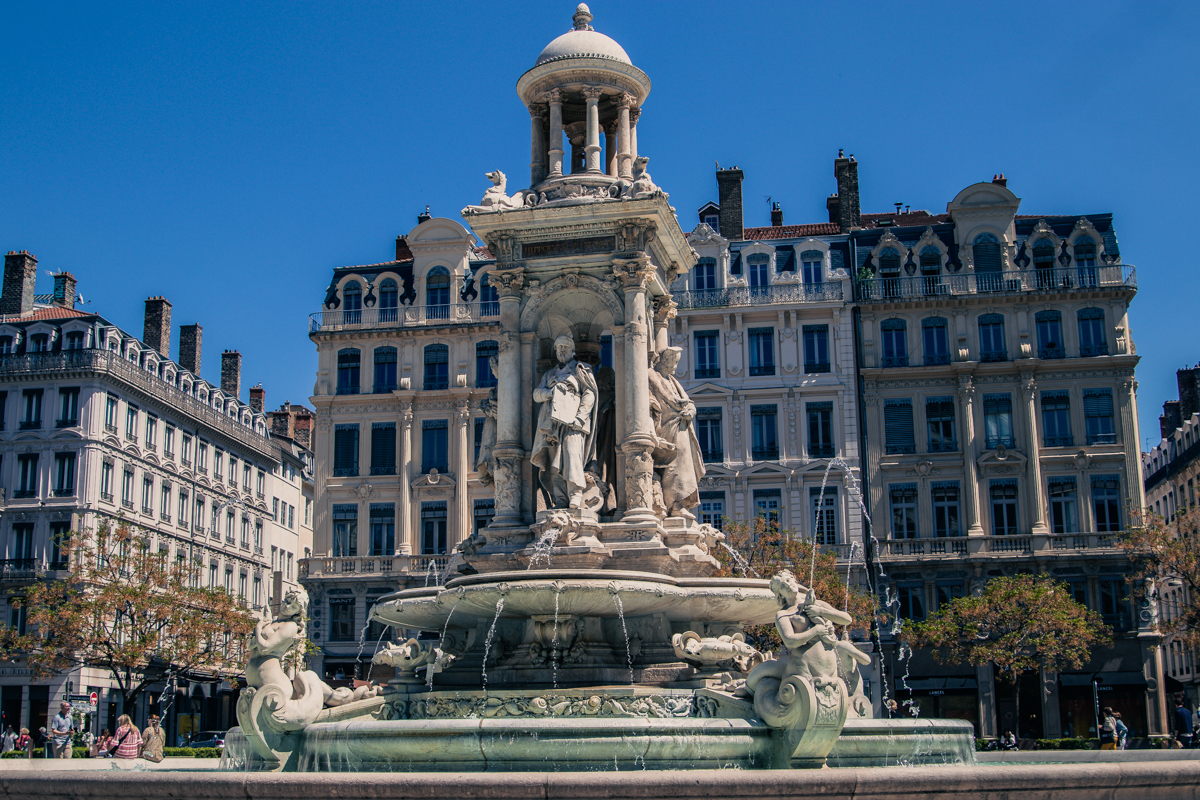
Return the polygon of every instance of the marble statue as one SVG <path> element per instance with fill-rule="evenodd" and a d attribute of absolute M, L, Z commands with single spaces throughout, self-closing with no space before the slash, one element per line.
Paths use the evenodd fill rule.
<path fill-rule="evenodd" d="M 656 471 L 662 491 L 663 503 L 669 516 L 695 519 L 690 510 L 699 504 L 698 482 L 705 474 L 704 459 L 692 424 L 697 410 L 674 373 L 683 351 L 677 347 L 668 347 L 659 354 L 654 369 L 648 373 L 652 402 L 652 415 L 656 424 L 656 434 L 662 443 L 656 450 Z"/>
<path fill-rule="evenodd" d="M 648 199 L 662 194 L 662 190 L 655 185 L 646 169 L 649 158 L 644 156 L 638 156 L 635 160 L 633 166 L 633 182 L 626 191 L 625 196 L 631 199 Z"/>
<path fill-rule="evenodd" d="M 744 634 L 740 632 L 716 637 L 701 637 L 692 630 L 672 636 L 672 645 L 676 654 L 681 660 L 700 667 L 735 668 L 744 674 L 765 660 L 763 654 L 753 647 L 745 643 Z"/>
<path fill-rule="evenodd" d="M 506 176 L 502 171 L 498 170 L 486 173 L 486 177 L 493 182 L 493 186 L 487 189 L 478 207 L 490 210 L 522 208 L 525 203 L 524 192 L 519 192 L 515 197 L 509 197 L 506 193 Z"/>
<path fill-rule="evenodd" d="M 598 404 L 596 442 L 596 452 L 594 472 L 607 486 L 604 499 L 603 511 L 610 514 L 617 506 L 615 487 L 617 480 L 617 452 L 615 408 L 615 371 L 610 367 L 601 367 L 596 374 L 598 389 Z"/>
<path fill-rule="evenodd" d="M 589 366 L 575 360 L 575 346 L 572 337 L 564 335 L 555 340 L 555 352 L 558 363 L 546 371 L 533 393 L 534 401 L 541 404 L 530 462 L 540 470 L 540 481 L 554 508 L 581 508 L 588 483 L 586 469 L 595 456 L 595 439 L 598 386 Z"/>
<path fill-rule="evenodd" d="M 398 668 L 397 681 L 404 683 L 418 683 L 422 681 L 416 676 L 416 670 L 434 664 L 442 654 L 441 650 L 432 646 L 429 642 L 420 642 L 412 637 L 400 644 L 390 643 L 373 656 L 371 663 Z"/>
<path fill-rule="evenodd" d="M 480 482 L 485 486 L 490 485 L 494 482 L 493 473 L 493 452 L 497 439 L 497 387 L 493 386 L 490 391 L 488 397 L 481 402 L 481 409 L 484 414 L 484 420 L 479 450 L 475 462 L 475 466 Z M 495 355 L 489 358 L 489 363 L 492 375 L 498 375 L 498 359 Z"/>

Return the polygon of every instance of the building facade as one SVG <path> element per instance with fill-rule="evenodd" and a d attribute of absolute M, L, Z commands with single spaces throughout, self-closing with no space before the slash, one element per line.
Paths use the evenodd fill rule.
<path fill-rule="evenodd" d="M 26 251 L 6 255 L 0 323 L 0 480 L 5 499 L 0 525 L 4 557 L 0 571 L 7 623 L 23 629 L 25 613 L 10 600 L 32 581 L 66 578 L 72 569 L 63 547 L 67 539 L 124 519 L 148 532 L 159 551 L 197 568 L 202 582 L 240 595 L 250 609 L 263 614 L 286 587 L 297 585 L 297 562 L 312 538 L 297 519 L 272 515 L 269 497 L 302 508 L 302 467 L 310 460 L 303 449 L 271 439 L 263 412 L 240 401 L 240 354 L 224 352 L 220 387 L 199 378 L 202 332 L 199 325 L 181 327 L 178 360 L 171 360 L 171 303 L 161 296 L 147 299 L 143 338 L 137 338 L 100 315 L 76 308 L 74 276 L 57 273 L 53 296 L 34 296 L 37 260 Z M 34 680 L 21 658 L 0 670 L 0 708 L 4 724 L 41 728 L 66 694 L 96 691 L 100 697 L 98 725 L 115 729 L 116 716 L 126 710 L 107 672 L 87 667 L 47 680 Z M 218 675 L 188 675 L 169 687 L 155 687 L 137 713 L 162 710 L 173 736 L 233 724 L 235 689 Z"/>

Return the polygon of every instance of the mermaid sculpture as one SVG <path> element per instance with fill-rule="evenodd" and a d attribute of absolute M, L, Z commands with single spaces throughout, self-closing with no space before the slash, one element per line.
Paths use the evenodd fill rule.
<path fill-rule="evenodd" d="M 857 664 L 870 664 L 870 657 L 856 648 L 847 638 L 838 640 L 834 624 L 847 626 L 854 620 L 848 614 L 816 598 L 813 591 L 799 583 L 790 571 L 785 570 L 772 578 L 771 587 L 782 607 L 776 614 L 776 630 L 791 655 L 762 663 L 752 670 L 746 680 L 745 691 L 753 696 L 755 712 L 770 726 L 783 729 L 775 767 L 800 766 L 821 766 L 837 738 L 851 709 L 851 696 L 863 694 Z M 865 716 L 866 704 L 854 703 L 855 716 Z"/>
<path fill-rule="evenodd" d="M 356 689 L 331 687 L 310 670 L 303 670 L 293 680 L 285 672 L 282 660 L 304 637 L 304 621 L 309 601 L 304 589 L 289 590 L 282 600 L 279 614 L 273 621 L 257 623 L 248 645 L 249 658 L 246 669 L 247 688 L 239 696 L 237 707 L 238 720 L 247 738 L 259 756 L 281 768 L 291 752 L 291 734 L 311 724 L 324 708 L 376 696 L 382 690 L 376 685 L 361 686 Z"/>

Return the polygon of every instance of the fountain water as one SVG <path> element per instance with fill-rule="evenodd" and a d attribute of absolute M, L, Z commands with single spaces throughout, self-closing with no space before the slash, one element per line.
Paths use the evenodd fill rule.
<path fill-rule="evenodd" d="M 621 624 L 624 639 L 629 675 L 629 681 L 632 686 L 634 682 L 633 662 L 628 631 L 625 619 L 624 609 L 618 589 L 614 585 L 612 589 L 612 593 Z"/>

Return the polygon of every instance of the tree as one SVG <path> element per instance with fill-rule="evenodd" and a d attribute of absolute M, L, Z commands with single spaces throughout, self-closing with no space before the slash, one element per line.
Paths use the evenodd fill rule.
<path fill-rule="evenodd" d="M 1012 577 L 997 577 L 988 582 L 981 595 L 956 598 L 922 622 L 906 622 L 901 629 L 900 638 L 911 647 L 930 647 L 935 660 L 943 664 L 966 662 L 974 666 L 993 664 L 1000 674 L 1012 679 L 1019 728 L 1019 703 L 1018 680 L 1022 673 L 1042 668 L 1051 671 L 1060 671 L 1065 668 L 1080 669 L 1094 647 L 1111 645 L 1111 632 L 1104 624 L 1099 614 L 1076 602 L 1067 586 L 1044 575 L 1023 574 Z"/>
<path fill-rule="evenodd" d="M 738 553 L 742 562 L 725 548 L 719 546 L 713 554 L 723 566 L 715 575 L 719 577 L 756 577 L 769 578 L 781 570 L 790 569 L 804 585 L 814 588 L 817 597 L 835 606 L 841 606 L 854 618 L 851 630 L 867 632 L 876 613 L 876 605 L 872 596 L 856 586 L 851 586 L 845 571 L 838 571 L 836 554 L 817 548 L 815 564 L 813 558 L 814 542 L 790 530 L 780 530 L 777 524 L 759 516 L 752 522 L 728 522 L 722 527 L 726 545 Z M 748 628 L 746 637 L 762 650 L 775 649 L 781 644 L 773 624 Z"/>
<path fill-rule="evenodd" d="M 109 671 L 123 696 L 126 709 L 133 709 L 140 694 L 153 683 L 198 672 L 219 676 L 240 674 L 244 644 L 255 623 L 242 601 L 222 589 L 199 587 L 199 565 L 181 554 L 174 561 L 167 550 L 152 552 L 149 534 L 123 521 L 102 525 L 93 537 L 73 533 L 65 546 L 73 571 L 68 579 L 36 583 L 12 601 L 26 609 L 26 633 L 10 627 L 0 628 L 0 657 L 25 656 L 35 677 L 46 677 L 85 665 Z"/>
<path fill-rule="evenodd" d="M 1135 564 L 1135 578 L 1139 583 L 1142 594 L 1155 591 L 1164 581 L 1179 581 L 1185 591 L 1171 598 L 1170 612 L 1158 621 L 1159 631 L 1174 640 L 1183 642 L 1190 650 L 1200 647 L 1200 534 L 1200 509 L 1192 507 L 1179 513 L 1170 521 L 1153 513 L 1134 514 L 1135 519 L 1120 543 Z"/>

